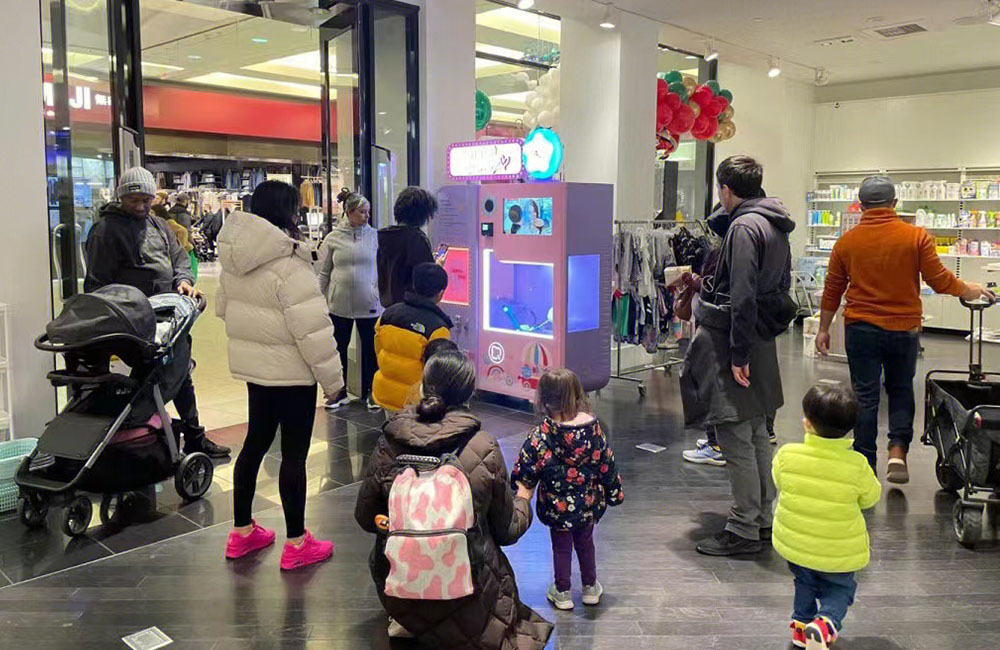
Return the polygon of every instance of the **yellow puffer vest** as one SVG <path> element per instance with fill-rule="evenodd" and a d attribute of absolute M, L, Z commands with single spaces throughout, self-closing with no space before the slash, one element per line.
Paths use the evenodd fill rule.
<path fill-rule="evenodd" d="M 873 507 L 881 497 L 881 485 L 864 457 L 851 449 L 852 440 L 848 438 L 828 439 L 806 432 L 804 443 L 785 444 L 775 455 L 772 471 L 779 496 L 773 530 L 773 547 L 789 562 L 817 571 L 832 573 L 854 572 L 867 566 L 870 560 L 869 538 L 862 510 Z"/>

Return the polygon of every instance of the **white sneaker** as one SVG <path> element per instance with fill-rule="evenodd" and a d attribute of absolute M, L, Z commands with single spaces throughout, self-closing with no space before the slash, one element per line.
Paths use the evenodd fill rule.
<path fill-rule="evenodd" d="M 547 599 L 552 603 L 554 607 L 560 610 L 571 610 L 575 607 L 571 597 L 570 591 L 566 591 L 562 592 L 558 591 L 554 583 L 548 589 L 546 595 Z"/>
<path fill-rule="evenodd" d="M 708 439 L 706 438 L 699 438 L 696 442 L 696 447 L 700 447 L 707 446 L 708 444 Z"/>
<path fill-rule="evenodd" d="M 603 587 L 598 580 L 594 585 L 590 586 L 584 585 L 582 599 L 583 604 L 592 606 L 594 605 L 598 605 L 603 594 Z"/>
<path fill-rule="evenodd" d="M 344 388 L 338 395 L 336 400 L 331 403 L 324 404 L 325 409 L 330 410 L 337 410 L 349 404 L 352 400 L 351 396 L 347 392 Z"/>

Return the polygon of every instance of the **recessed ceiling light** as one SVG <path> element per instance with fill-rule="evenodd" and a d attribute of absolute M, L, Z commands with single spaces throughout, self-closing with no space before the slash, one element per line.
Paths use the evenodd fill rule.
<path fill-rule="evenodd" d="M 192 60 L 202 60 L 203 57 L 199 55 L 188 55 L 187 59 L 188 58 Z"/>
<path fill-rule="evenodd" d="M 258 37 L 254 37 L 250 39 L 253 43 L 260 44 L 264 44 L 268 42 L 268 38 Z"/>
<path fill-rule="evenodd" d="M 693 55 L 687 55 L 685 58 L 689 60 L 695 60 L 699 57 L 697 57 Z"/>
<path fill-rule="evenodd" d="M 518 5 L 517 3 L 518 9 L 524 10 L 532 8 L 535 4 L 535 0 L 518 0 Z"/>
<path fill-rule="evenodd" d="M 759 16 L 755 17 L 753 19 L 754 22 L 763 22 L 764 20 L 764 18 Z"/>

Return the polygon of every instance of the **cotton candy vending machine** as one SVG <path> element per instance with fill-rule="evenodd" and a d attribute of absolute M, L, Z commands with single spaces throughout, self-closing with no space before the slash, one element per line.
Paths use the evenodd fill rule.
<path fill-rule="evenodd" d="M 452 145 L 449 151 L 450 177 L 464 183 L 442 187 L 438 194 L 439 210 L 432 224 L 432 238 L 449 274 L 449 285 L 441 306 L 455 322 L 451 337 L 473 358 L 479 374 L 478 387 L 482 390 L 531 400 L 542 371 L 563 366 L 576 372 L 589 392 L 606 386 L 610 377 L 611 236 L 612 232 L 613 186 L 532 179 L 532 170 L 545 165 L 532 160 L 532 135 L 526 140 L 482 141 Z M 545 166 L 553 176 L 559 165 Z"/>

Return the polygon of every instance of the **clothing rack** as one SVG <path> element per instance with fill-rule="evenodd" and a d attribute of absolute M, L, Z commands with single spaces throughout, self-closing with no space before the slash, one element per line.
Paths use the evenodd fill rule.
<path fill-rule="evenodd" d="M 647 390 L 643 379 L 630 376 L 653 370 L 662 370 L 669 375 L 672 367 L 683 363 L 682 358 L 672 356 L 667 360 L 660 363 L 646 364 L 638 367 L 622 369 L 622 360 L 621 355 L 624 342 L 616 339 L 615 353 L 616 357 L 615 370 L 609 378 L 636 383 L 638 391 L 640 397 L 645 397 Z M 704 219 L 684 220 L 618 220 L 614 222 L 616 236 L 620 235 L 624 227 L 643 226 L 655 229 L 689 225 L 697 226 L 705 236 L 710 236 L 710 232 Z M 657 351 L 672 351 L 680 349 L 678 344 L 657 344 Z M 663 282 L 654 282 L 658 287 L 666 287 Z"/>

